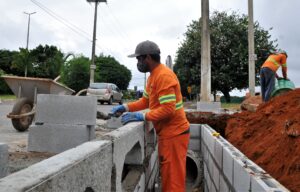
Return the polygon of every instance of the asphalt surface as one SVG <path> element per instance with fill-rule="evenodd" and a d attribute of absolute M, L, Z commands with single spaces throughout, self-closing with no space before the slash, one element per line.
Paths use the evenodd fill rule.
<path fill-rule="evenodd" d="M 15 130 L 11 123 L 11 120 L 6 117 L 6 115 L 10 113 L 12 109 L 15 102 L 16 101 L 2 101 L 2 103 L 0 103 L 0 143 L 5 143 L 9 145 L 10 149 L 10 151 L 12 151 L 16 150 L 15 148 L 22 146 L 27 144 L 28 135 L 28 131 L 23 132 L 19 132 Z M 106 113 L 110 112 L 110 110 L 115 106 L 119 104 L 115 103 L 112 105 L 108 105 L 106 104 L 102 105 L 98 104 L 97 106 L 97 110 Z"/>

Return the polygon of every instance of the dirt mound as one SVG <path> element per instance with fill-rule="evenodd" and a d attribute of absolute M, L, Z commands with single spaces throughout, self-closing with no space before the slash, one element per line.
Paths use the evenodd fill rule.
<path fill-rule="evenodd" d="M 268 102 L 260 105 L 255 113 L 247 111 L 237 114 L 235 114 L 228 120 L 226 130 L 226 138 L 239 149 L 248 157 L 255 162 L 291 191 L 300 191 L 300 108 L 300 88 L 282 95 L 274 98 Z"/>

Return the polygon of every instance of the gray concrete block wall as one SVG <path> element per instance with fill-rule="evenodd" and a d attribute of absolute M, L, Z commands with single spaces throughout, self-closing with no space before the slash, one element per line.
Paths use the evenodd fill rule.
<path fill-rule="evenodd" d="M 59 124 L 80 125 L 95 125 L 96 123 L 97 100 L 96 97 L 90 96 L 80 96 L 60 95 L 42 94 L 38 94 L 37 98 L 35 122 L 40 123 Z"/>
<path fill-rule="evenodd" d="M 89 188 L 93 189 L 93 191 L 110 191 L 111 187 L 112 153 L 112 145 L 110 141 L 91 141 L 93 142 L 88 142 L 77 147 L 64 152 L 29 167 L 25 169 L 10 175 L 4 178 L 0 179 L 0 187 L 1 191 L 12 192 L 21 192 L 25 191 L 32 192 L 60 192 L 65 191 L 82 192 Z"/>
<path fill-rule="evenodd" d="M 209 192 L 214 191 L 249 191 L 258 192 L 269 191 L 284 192 L 289 191 L 277 181 L 269 175 L 261 168 L 254 163 L 245 156 L 237 149 L 222 137 L 217 137 L 213 136 L 213 132 L 216 132 L 212 128 L 207 125 L 201 125 L 201 152 L 203 156 L 204 168 L 204 190 Z"/>
<path fill-rule="evenodd" d="M 53 95 L 49 94 L 38 94 L 37 99 L 35 121 L 35 125 L 33 125 L 29 128 L 28 147 L 28 151 L 59 153 L 66 150 L 91 140 L 95 138 L 96 113 L 97 101 L 96 97 L 88 96 Z"/>
<path fill-rule="evenodd" d="M 85 143 L 74 148 L 70 149 L 52 157 L 6 177 L 0 180 L 0 189 L 8 192 L 15 191 L 26 191 L 35 192 L 39 191 L 52 192 L 70 191 L 74 192 L 78 191 L 82 192 L 89 188 L 95 191 L 122 191 L 122 181 L 121 177 L 124 165 L 127 164 L 138 167 L 137 171 L 134 169 L 127 174 L 135 174 L 137 180 L 133 182 L 133 186 L 129 186 L 130 191 L 142 191 L 153 190 L 158 178 L 159 168 L 157 150 L 157 145 L 154 139 L 156 136 L 152 126 L 152 133 L 149 134 L 142 121 L 128 124 L 110 133 L 100 139 Z M 149 160 L 146 167 L 144 163 L 146 156 Z M 146 149 L 151 146 L 152 150 Z M 145 153 L 147 151 L 152 153 Z"/>
<path fill-rule="evenodd" d="M 85 142 L 90 141 L 95 138 L 95 126 L 75 125 L 69 125 L 59 124 L 61 125 L 53 124 L 44 124 L 42 125 L 34 125 L 30 126 L 29 130 L 28 143 L 28 151 L 42 152 L 59 153 L 69 149 L 77 146 Z"/>
<path fill-rule="evenodd" d="M 8 150 L 8 145 L 3 143 L 0 143 L 0 178 L 5 177 L 7 175 L 8 171 L 8 155 L 9 157 Z"/>

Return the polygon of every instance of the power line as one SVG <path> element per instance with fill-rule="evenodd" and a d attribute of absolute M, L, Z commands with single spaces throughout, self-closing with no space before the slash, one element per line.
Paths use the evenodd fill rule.
<path fill-rule="evenodd" d="M 48 14 L 61 23 L 70 29 L 74 32 L 81 36 L 85 38 L 89 41 L 92 41 L 89 36 L 91 35 L 81 29 L 75 25 L 69 22 L 65 19 L 58 15 L 54 12 L 42 4 L 34 0 L 31 0 L 32 4 L 33 3 L 43 10 Z"/>

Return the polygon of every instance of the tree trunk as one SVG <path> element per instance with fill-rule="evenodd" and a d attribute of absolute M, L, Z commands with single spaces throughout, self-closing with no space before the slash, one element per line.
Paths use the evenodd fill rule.
<path fill-rule="evenodd" d="M 225 99 L 226 103 L 230 103 L 231 101 L 229 91 L 222 91 L 223 94 Z"/>

